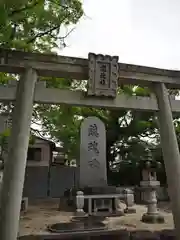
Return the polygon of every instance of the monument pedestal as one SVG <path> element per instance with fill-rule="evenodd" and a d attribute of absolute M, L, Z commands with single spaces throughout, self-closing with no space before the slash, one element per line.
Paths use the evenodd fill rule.
<path fill-rule="evenodd" d="M 84 204 L 83 208 L 85 213 L 88 213 L 89 216 L 108 216 L 106 217 L 113 216 L 120 216 L 125 215 L 123 211 L 120 207 L 118 203 L 119 198 L 122 198 L 123 194 L 117 194 L 116 191 L 116 187 L 110 186 L 104 186 L 100 187 L 86 187 L 80 190 L 84 193 Z"/>

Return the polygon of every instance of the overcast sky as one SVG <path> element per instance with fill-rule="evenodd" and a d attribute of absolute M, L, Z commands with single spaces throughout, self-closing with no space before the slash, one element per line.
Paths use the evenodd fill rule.
<path fill-rule="evenodd" d="M 84 0 L 84 8 L 86 16 L 82 18 L 80 22 L 76 27 L 75 31 L 68 37 L 66 42 L 68 47 L 61 51 L 60 54 L 87 58 L 89 52 L 100 53 L 114 55 L 119 55 L 119 62 L 131 63 L 149 66 L 153 66 L 167 68 L 180 69 L 180 0 Z"/>

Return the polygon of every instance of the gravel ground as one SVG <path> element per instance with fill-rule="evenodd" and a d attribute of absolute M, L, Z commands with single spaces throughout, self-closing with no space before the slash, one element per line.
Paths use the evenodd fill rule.
<path fill-rule="evenodd" d="M 27 213 L 21 215 L 20 222 L 19 232 L 19 236 L 25 235 L 45 233 L 47 225 L 60 222 L 69 222 L 74 214 L 69 209 L 65 209 L 62 205 L 60 212 L 58 209 L 58 204 L 59 200 L 55 199 L 51 200 L 42 201 L 37 201 L 33 204 L 29 204 Z M 159 203 L 159 209 L 161 213 L 165 218 L 165 224 L 146 224 L 140 221 L 142 216 L 145 211 L 146 213 L 146 207 L 143 205 L 135 205 L 136 210 L 136 214 L 127 214 L 121 217 L 110 218 L 108 219 L 109 227 L 116 229 L 123 228 L 131 230 L 150 230 L 152 231 L 164 229 L 174 229 L 172 214 L 170 208 L 169 203 Z"/>

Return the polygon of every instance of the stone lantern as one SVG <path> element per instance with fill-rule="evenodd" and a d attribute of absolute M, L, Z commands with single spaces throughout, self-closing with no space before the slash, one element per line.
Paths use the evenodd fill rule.
<path fill-rule="evenodd" d="M 157 182 L 156 170 L 161 167 L 161 163 L 159 162 L 153 161 L 151 152 L 148 148 L 147 153 L 146 160 L 142 161 L 141 167 L 142 169 L 142 180 L 140 183 L 141 191 L 142 189 L 145 193 L 145 197 L 146 197 L 145 201 L 147 204 L 147 211 L 144 215 L 143 213 L 142 220 L 143 222 L 152 223 L 163 223 L 164 221 L 164 217 L 158 212 L 157 205 L 157 200 L 156 191 L 159 186 L 160 186 L 160 182 L 158 180 Z"/>

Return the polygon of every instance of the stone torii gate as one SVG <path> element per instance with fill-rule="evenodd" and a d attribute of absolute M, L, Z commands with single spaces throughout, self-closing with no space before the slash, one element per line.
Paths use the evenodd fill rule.
<path fill-rule="evenodd" d="M 52 55 L 29 53 L 0 49 L 0 72 L 15 73 L 20 75 L 20 80 L 17 82 L 11 82 L 6 86 L 0 86 L 0 102 L 16 101 L 13 115 L 12 132 L 10 138 L 9 149 L 5 167 L 1 198 L 0 227 L 0 239 L 5 240 L 16 240 L 18 232 L 20 209 L 24 179 L 31 120 L 33 103 L 56 104 L 62 103 L 70 105 L 125 109 L 132 109 L 142 111 L 150 111 L 157 112 L 159 123 L 162 147 L 170 196 L 171 200 L 177 239 L 180 239 L 180 157 L 175 130 L 173 124 L 172 112 L 180 112 L 180 101 L 172 99 L 168 94 L 167 88 L 178 88 L 180 84 L 180 72 L 145 67 L 118 63 L 118 57 L 89 54 L 89 59 L 84 59 Z M 88 80 L 88 90 L 86 93 L 82 91 L 74 91 L 59 89 L 54 89 L 46 88 L 44 82 L 38 82 L 38 76 L 52 77 L 67 77 L 78 80 Z M 122 94 L 117 96 L 116 92 L 118 84 L 126 84 L 141 85 L 151 87 L 155 94 L 149 97 L 130 97 Z"/>

